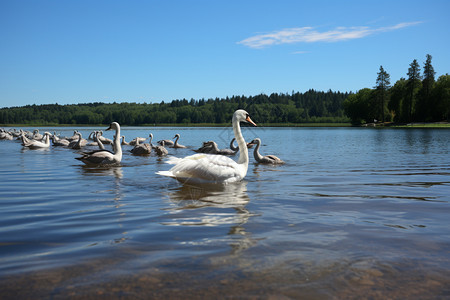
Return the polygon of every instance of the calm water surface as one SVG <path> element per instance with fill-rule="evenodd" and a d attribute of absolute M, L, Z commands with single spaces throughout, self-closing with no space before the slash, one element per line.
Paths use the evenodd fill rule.
<path fill-rule="evenodd" d="M 74 158 L 80 155 L 77 150 L 55 147 L 45 150 L 27 150 L 15 141 L 0 141 L 0 299 L 38 298 L 153 299 L 272 298 L 276 299 L 411 298 L 450 298 L 450 145 L 450 130 L 440 129 L 294 128 L 242 128 L 247 142 L 256 137 L 262 138 L 261 154 L 275 154 L 287 162 L 281 166 L 256 165 L 251 153 L 248 176 L 239 184 L 197 186 L 181 184 L 172 179 L 155 175 L 157 171 L 170 169 L 163 159 L 153 156 L 139 157 L 129 154 L 130 146 L 123 146 L 124 154 L 121 166 L 112 168 L 90 168 Z M 171 155 L 181 157 L 191 154 L 203 141 L 215 140 L 221 148 L 227 147 L 232 135 L 232 128 L 142 128 L 124 127 L 122 131 L 128 141 L 137 136 L 147 137 L 151 131 L 157 140 L 171 138 L 177 133 L 181 134 L 180 142 L 189 149 L 168 149 Z M 70 137 L 74 128 L 40 128 L 41 132 L 49 129 Z M 79 128 L 85 138 L 94 128 Z M 105 136 L 112 138 L 113 133 L 106 131 Z"/>

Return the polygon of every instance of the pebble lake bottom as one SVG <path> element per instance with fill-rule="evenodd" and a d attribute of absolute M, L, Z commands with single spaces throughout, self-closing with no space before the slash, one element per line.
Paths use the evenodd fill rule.
<path fill-rule="evenodd" d="M 0 299 L 340 299 L 450 299 L 450 228 L 449 224 L 450 162 L 449 129 L 304 128 L 256 128 L 242 127 L 246 142 L 258 137 L 262 139 L 261 153 L 278 155 L 287 164 L 276 166 L 255 164 L 251 148 L 248 174 L 241 183 L 226 185 L 188 185 L 154 173 L 171 167 L 163 162 L 168 158 L 133 156 L 129 151 L 133 146 L 123 146 L 124 155 L 120 166 L 111 168 L 89 168 L 74 158 L 79 156 L 78 150 L 54 147 L 46 150 L 27 150 L 15 141 L 0 141 L 1 166 L 0 171 Z M 205 141 L 215 140 L 221 148 L 227 148 L 233 135 L 231 128 L 179 128 L 123 127 L 122 132 L 128 140 L 153 133 L 155 140 L 171 138 L 179 132 L 181 141 L 188 149 L 169 149 L 169 155 L 179 157 L 189 155 Z M 39 128 L 41 132 L 49 130 L 71 137 L 74 128 Z M 86 138 L 91 130 L 107 128 L 77 128 Z M 106 132 L 105 136 L 112 139 L 112 133 Z"/>

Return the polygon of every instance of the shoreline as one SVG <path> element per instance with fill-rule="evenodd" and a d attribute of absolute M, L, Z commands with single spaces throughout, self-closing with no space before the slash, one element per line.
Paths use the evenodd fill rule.
<path fill-rule="evenodd" d="M 450 122 L 434 122 L 428 123 L 424 122 L 406 123 L 367 123 L 359 125 L 353 125 L 350 123 L 257 123 L 259 127 L 287 127 L 285 128 L 294 127 L 356 127 L 389 128 L 450 128 Z M 174 123 L 169 124 L 156 124 L 128 125 L 124 125 L 121 127 L 195 127 L 201 128 L 208 127 L 228 127 L 231 125 L 227 123 L 218 124 L 214 123 L 184 123 L 180 124 Z M 101 127 L 108 126 L 108 124 L 0 124 L 0 127 L 6 127 L 10 128 L 17 127 Z"/>

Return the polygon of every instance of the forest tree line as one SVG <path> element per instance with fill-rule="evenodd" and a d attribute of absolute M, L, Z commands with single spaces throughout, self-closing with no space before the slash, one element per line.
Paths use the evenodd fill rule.
<path fill-rule="evenodd" d="M 349 116 L 354 124 L 368 123 L 373 122 L 392 122 L 399 123 L 422 122 L 433 122 L 448 121 L 450 117 L 450 75 L 446 74 L 441 76 L 435 81 L 435 72 L 431 62 L 432 56 L 427 54 L 423 69 L 423 74 L 421 74 L 420 66 L 416 59 L 410 64 L 407 74 L 408 78 L 401 78 L 392 87 L 390 81 L 390 75 L 380 66 L 374 89 L 365 88 L 349 96 L 344 102 L 344 108 L 347 116 Z"/>
<path fill-rule="evenodd" d="M 349 118 L 344 114 L 343 102 L 350 94 L 330 91 L 326 92 L 310 90 L 304 93 L 274 93 L 270 95 L 261 94 L 256 96 L 237 96 L 222 98 L 193 100 L 174 100 L 168 103 L 153 103 L 149 104 L 135 103 L 112 103 L 108 104 L 99 102 L 83 104 L 63 105 L 56 104 L 40 105 L 29 105 L 20 107 L 0 108 L 0 124 L 60 125 L 73 124 L 110 124 L 113 120 L 123 125 L 135 126 L 140 125 L 189 124 L 230 124 L 233 112 L 237 109 L 242 108 L 247 110 L 254 120 L 261 124 L 276 123 L 324 123 L 349 122 Z"/>

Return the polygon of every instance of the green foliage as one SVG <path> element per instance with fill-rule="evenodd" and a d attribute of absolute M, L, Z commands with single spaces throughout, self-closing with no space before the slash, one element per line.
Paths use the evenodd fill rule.
<path fill-rule="evenodd" d="M 391 113 L 393 117 L 394 122 L 400 122 L 407 119 L 407 114 L 402 108 L 407 106 L 402 105 L 406 102 L 406 83 L 407 85 L 406 79 L 402 78 L 396 82 L 394 86 L 390 90 L 390 99 L 388 104 L 388 108 Z"/>
<path fill-rule="evenodd" d="M 349 97 L 344 101 L 343 105 L 346 113 L 350 118 L 355 125 L 360 124 L 365 122 L 369 122 L 373 121 L 373 110 L 371 106 L 372 100 L 374 97 L 374 91 L 368 88 L 364 88 L 356 94 L 349 95 Z"/>
<path fill-rule="evenodd" d="M 348 122 L 349 120 L 345 115 L 342 106 L 343 101 L 348 97 L 349 93 L 331 92 L 321 92 L 310 90 L 304 93 L 280 94 L 274 93 L 269 96 L 264 94 L 249 97 L 241 96 L 226 97 L 222 99 L 174 100 L 169 103 L 140 104 L 136 103 L 93 103 L 70 105 L 60 105 L 56 104 L 44 105 L 33 105 L 0 109 L 0 124 L 108 124 L 115 121 L 123 125 L 153 125 L 176 124 L 228 124 L 234 111 L 239 108 L 245 108 L 258 123 L 292 123 Z"/>
<path fill-rule="evenodd" d="M 350 95 L 344 102 L 344 108 L 346 113 L 350 118 L 354 124 L 360 124 L 366 122 L 373 122 L 374 120 L 393 121 L 398 123 L 419 122 L 436 122 L 449 120 L 450 100 L 450 75 L 443 75 L 435 82 L 434 77 L 435 73 L 431 61 L 431 55 L 427 55 L 427 59 L 424 65 L 424 74 L 422 79 L 418 62 L 415 60 L 411 63 L 407 73 L 408 79 L 402 78 L 395 83 L 393 87 L 390 87 L 389 73 L 388 75 L 381 66 L 377 79 L 375 89 L 363 89 L 354 95 Z"/>
<path fill-rule="evenodd" d="M 431 92 L 432 106 L 431 115 L 433 119 L 438 120 L 450 120 L 450 75 L 441 75 L 434 86 L 433 90 Z"/>

